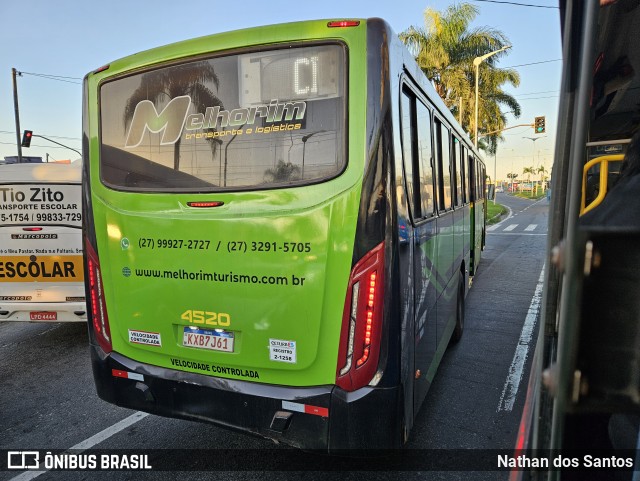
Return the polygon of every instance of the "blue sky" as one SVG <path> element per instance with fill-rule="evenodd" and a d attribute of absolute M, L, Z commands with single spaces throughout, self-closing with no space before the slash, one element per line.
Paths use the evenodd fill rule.
<path fill-rule="evenodd" d="M 291 21 L 324 18 L 354 18 L 381 17 L 388 21 L 397 34 L 412 25 L 423 26 L 425 7 L 443 11 L 454 2 L 449 0 L 395 0 L 386 2 L 366 0 L 323 0 L 318 2 L 262 1 L 248 0 L 224 3 L 217 0 L 179 2 L 164 0 L 112 0 L 108 2 L 95 2 L 84 0 L 33 0 L 29 3 L 1 1 L 0 18 L 4 19 L 0 36 L 0 157 L 17 155 L 11 70 L 12 66 L 25 74 L 17 79 L 21 127 L 81 151 L 82 77 L 88 72 L 121 57 L 154 47 L 190 38 L 241 28 Z M 522 115 L 518 120 L 509 115 L 509 125 L 532 123 L 535 116 L 546 115 L 547 134 L 534 142 L 522 137 L 534 137 L 532 127 L 518 127 L 505 132 L 506 142 L 499 145 L 496 162 L 498 179 L 513 171 L 522 176 L 522 167 L 542 163 L 550 170 L 553 156 L 560 84 L 561 56 L 559 14 L 557 8 L 536 8 L 481 1 L 469 1 L 481 10 L 473 26 L 486 26 L 502 31 L 510 41 L 512 48 L 499 65 L 509 67 L 540 62 L 536 64 L 516 67 L 522 77 L 520 87 L 508 91 L 521 103 Z M 42 156 L 57 160 L 78 158 L 77 153 L 35 137 L 31 147 L 23 150 L 23 155 Z M 513 0 L 524 3 L 555 7 L 557 2 L 550 0 Z M 28 74 L 41 74 L 67 77 L 64 82 Z M 486 159 L 488 173 L 493 177 L 494 157 Z"/>

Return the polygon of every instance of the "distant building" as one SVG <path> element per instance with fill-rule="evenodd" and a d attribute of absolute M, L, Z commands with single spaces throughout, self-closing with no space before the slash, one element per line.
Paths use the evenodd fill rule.
<path fill-rule="evenodd" d="M 43 161 L 42 157 L 30 156 L 22 156 L 22 163 L 42 163 Z M 18 156 L 5 156 L 4 161 L 0 161 L 0 164 L 13 164 L 18 163 Z"/>

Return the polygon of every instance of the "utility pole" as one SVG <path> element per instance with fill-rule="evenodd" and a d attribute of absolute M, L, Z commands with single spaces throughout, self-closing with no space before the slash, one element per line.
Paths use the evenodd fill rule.
<path fill-rule="evenodd" d="M 475 109 L 474 119 L 475 117 L 474 126 L 474 144 L 477 148 L 478 142 L 478 118 L 479 88 L 479 67 L 481 63 L 490 57 L 499 53 L 512 47 L 509 45 L 503 47 L 499 49 L 481 56 L 474 58 L 473 63 L 475 70 L 475 104 L 474 111 Z"/>
<path fill-rule="evenodd" d="M 522 137 L 523 139 L 527 139 L 532 141 L 533 143 L 533 153 L 532 157 L 533 161 L 533 166 L 535 166 L 535 141 L 539 140 L 547 137 L 534 137 L 536 138 L 528 137 Z"/>
<path fill-rule="evenodd" d="M 496 150 L 494 153 L 494 197 L 493 201 L 494 205 L 496 204 L 497 188 L 497 147 L 496 145 Z"/>
<path fill-rule="evenodd" d="M 532 159 L 533 163 L 532 168 L 535 168 L 535 141 L 547 137 L 534 137 L 536 138 L 528 137 L 521 137 L 524 139 L 528 139 L 532 141 L 533 143 L 533 152 Z M 531 193 L 533 194 L 534 192 L 533 183 L 531 187 L 532 188 Z"/>
<path fill-rule="evenodd" d="M 21 130 L 20 128 L 19 111 L 18 101 L 17 86 L 17 82 L 16 78 L 19 73 L 15 68 L 12 68 L 12 81 L 13 85 L 14 107 L 15 116 L 16 132 L 17 145 L 18 159 L 18 163 L 22 163 L 22 155 L 21 138 L 20 134 Z"/>

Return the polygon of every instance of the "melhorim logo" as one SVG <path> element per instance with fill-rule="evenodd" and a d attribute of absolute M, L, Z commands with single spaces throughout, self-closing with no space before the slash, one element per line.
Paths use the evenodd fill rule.
<path fill-rule="evenodd" d="M 200 113 L 189 114 L 192 99 L 187 95 L 172 98 L 159 114 L 153 102 L 146 100 L 141 101 L 136 106 L 126 139 L 125 148 L 134 148 L 141 145 L 146 129 L 153 133 L 162 133 L 160 145 L 170 145 L 176 143 L 184 130 L 190 131 L 230 127 L 235 128 L 254 124 L 257 119 L 264 118 L 267 123 L 284 122 L 303 119 L 306 111 L 306 102 L 302 101 L 292 102 L 280 102 L 276 99 L 271 100 L 269 104 L 265 104 L 244 108 L 230 110 L 221 110 L 221 106 L 207 107 L 204 114 Z"/>

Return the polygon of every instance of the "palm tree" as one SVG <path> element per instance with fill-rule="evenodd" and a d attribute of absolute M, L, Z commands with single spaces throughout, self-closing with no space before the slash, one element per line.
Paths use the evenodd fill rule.
<path fill-rule="evenodd" d="M 503 47 L 509 43 L 507 37 L 500 31 L 484 27 L 469 30 L 469 26 L 479 13 L 477 7 L 465 3 L 449 6 L 444 13 L 428 8 L 424 11 L 425 29 L 413 26 L 398 36 L 407 45 L 416 58 L 417 63 L 433 84 L 438 94 L 467 131 L 473 131 L 474 92 L 475 84 L 473 59 Z M 506 119 L 501 107 L 506 106 L 505 111 L 511 111 L 517 118 L 520 114 L 520 107 L 515 98 L 503 91 L 501 86 L 505 84 L 519 85 L 519 74 L 514 69 L 498 69 L 495 62 L 506 53 L 500 53 L 489 58 L 481 65 L 479 81 L 482 101 L 479 106 L 479 130 L 489 132 L 502 129 L 506 124 Z M 490 136 L 488 141 L 479 144 L 491 153 L 495 152 L 497 140 L 502 138 L 499 133 Z"/>
<path fill-rule="evenodd" d="M 198 112 L 204 113 L 206 108 L 218 106 L 222 109 L 224 104 L 207 85 L 213 85 L 217 91 L 219 84 L 219 79 L 212 65 L 207 61 L 189 63 L 169 68 L 162 69 L 142 74 L 140 86 L 132 94 L 127 101 L 123 117 L 125 130 L 131 121 L 137 105 L 144 100 L 148 100 L 157 105 L 183 95 L 189 95 Z M 179 138 L 174 145 L 174 169 L 179 171 L 181 138 Z M 218 142 L 208 138 L 213 154 L 215 154 Z"/>
<path fill-rule="evenodd" d="M 269 182 L 282 182 L 298 180 L 300 179 L 300 167 L 295 165 L 290 162 L 284 162 L 283 160 L 279 160 L 277 164 L 274 168 L 265 170 L 265 179 L 268 179 Z"/>
<path fill-rule="evenodd" d="M 544 192 L 545 185 L 546 175 L 548 171 L 547 171 L 543 165 L 540 165 L 537 170 L 537 173 L 540 174 L 540 179 L 543 190 Z"/>

